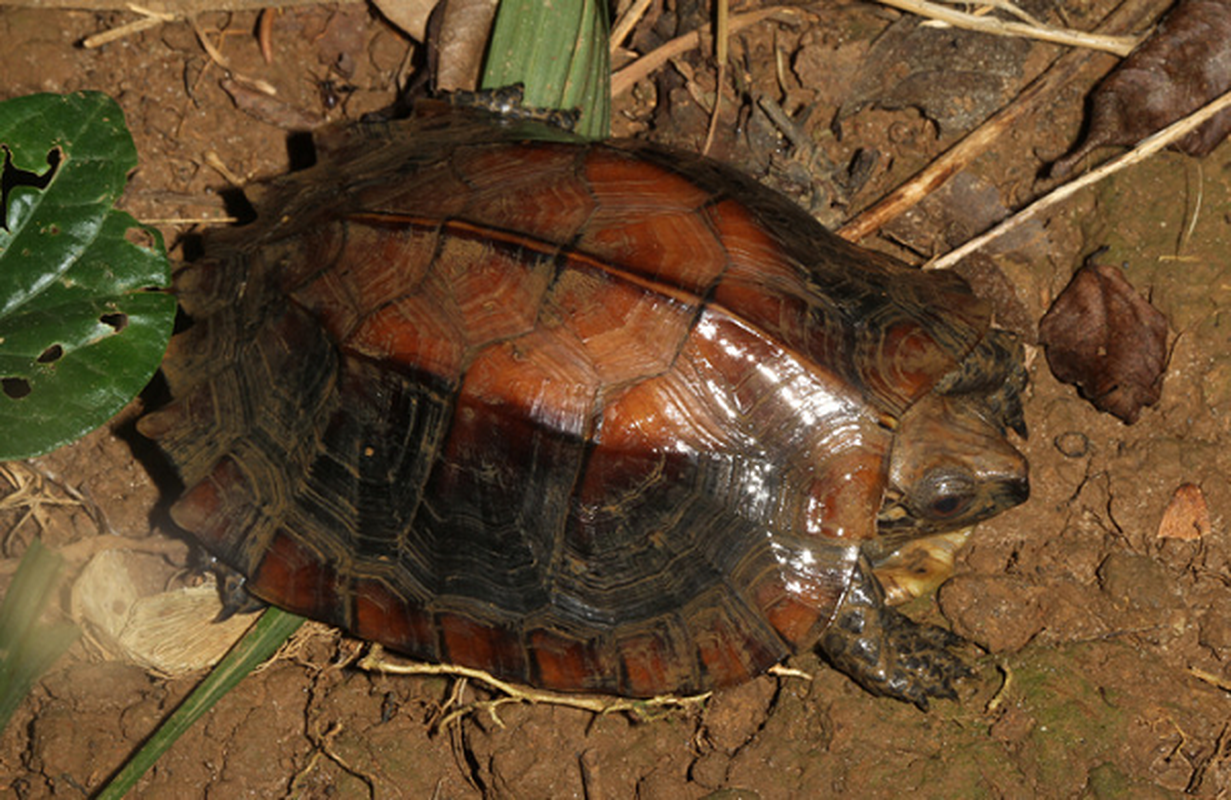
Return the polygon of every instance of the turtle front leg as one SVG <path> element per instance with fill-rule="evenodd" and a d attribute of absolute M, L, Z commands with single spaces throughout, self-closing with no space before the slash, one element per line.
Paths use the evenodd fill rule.
<path fill-rule="evenodd" d="M 885 604 L 885 594 L 865 558 L 861 558 L 847 593 L 837 610 L 834 619 L 819 641 L 818 647 L 835 667 L 849 676 L 874 695 L 891 697 L 910 702 L 926 711 L 930 698 L 956 699 L 953 681 L 974 674 L 954 651 L 964 640 L 949 631 L 932 625 L 918 623 Z"/>

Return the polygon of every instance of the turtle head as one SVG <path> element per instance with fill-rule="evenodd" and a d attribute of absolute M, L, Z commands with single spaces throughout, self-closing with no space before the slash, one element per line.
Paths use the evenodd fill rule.
<path fill-rule="evenodd" d="M 878 529 L 892 538 L 931 534 L 966 527 L 1024 502 L 1029 496 L 1028 467 L 1025 458 L 1006 438 L 1009 428 L 1025 435 L 1019 395 L 1026 378 L 1016 337 L 994 330 L 967 358 L 960 368 L 907 410 L 900 418 L 891 453 L 885 500 L 878 519 Z"/>
<path fill-rule="evenodd" d="M 879 516 L 878 525 L 883 532 L 924 535 L 966 527 L 1024 502 L 1029 496 L 1028 469 L 1024 456 L 1008 442 L 1001 427 L 987 418 L 981 403 L 971 402 L 971 397 L 931 394 L 916 403 L 901 419 L 891 453 L 886 499 Z"/>
<path fill-rule="evenodd" d="M 890 531 L 909 529 L 921 535 L 962 528 L 992 516 L 1025 501 L 1029 495 L 1028 468 L 1024 456 L 1008 442 L 999 426 L 989 421 L 976 403 L 965 402 L 970 398 L 932 394 L 919 401 L 902 417 L 891 452 L 887 495 L 879 517 L 879 528 Z"/>

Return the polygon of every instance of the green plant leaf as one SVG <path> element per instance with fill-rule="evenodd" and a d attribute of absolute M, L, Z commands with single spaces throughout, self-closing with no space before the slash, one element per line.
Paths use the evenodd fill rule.
<path fill-rule="evenodd" d="M 0 145 L 4 156 L 0 228 L 0 460 L 29 457 L 73 441 L 108 420 L 142 389 L 158 366 L 168 342 L 175 312 L 175 299 L 168 294 L 151 290 L 169 285 L 170 270 L 160 233 L 113 208 L 138 157 L 118 104 L 102 93 L 85 92 L 66 95 L 32 95 L 0 103 Z"/>
<path fill-rule="evenodd" d="M 559 3 L 545 3 L 540 0 L 502 0 L 497 13 L 481 85 L 485 89 L 497 89 L 519 83 L 525 86 L 524 104 L 529 108 L 579 109 L 582 113 L 574 132 L 591 139 L 607 138 L 610 130 L 610 71 L 607 5 L 603 0 L 575 0 Z"/>

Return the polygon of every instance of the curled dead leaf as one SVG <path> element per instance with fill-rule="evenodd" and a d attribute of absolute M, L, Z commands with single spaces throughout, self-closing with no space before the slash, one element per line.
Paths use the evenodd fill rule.
<path fill-rule="evenodd" d="M 309 131 L 320 127 L 325 121 L 324 117 L 304 110 L 283 101 L 276 96 L 252 84 L 230 78 L 225 78 L 220 81 L 220 85 L 232 99 L 237 108 L 253 118 L 283 130 Z"/>
<path fill-rule="evenodd" d="M 1186 483 L 1177 487 L 1161 519 L 1157 535 L 1161 539 L 1198 540 L 1210 533 L 1212 529 L 1211 517 L 1203 491 L 1196 484 Z"/>
<path fill-rule="evenodd" d="M 1231 0 L 1181 0 L 1161 23 L 1155 33 L 1103 80 L 1090 96 L 1088 129 L 1084 139 L 1074 151 L 1052 165 L 1052 176 L 1065 177 L 1088 154 L 1101 146 L 1134 144 L 1211 101 L 1231 88 Z M 1224 111 L 1174 145 L 1188 155 L 1203 157 L 1231 133 L 1231 111 Z"/>
<path fill-rule="evenodd" d="M 1077 386 L 1081 394 L 1101 410 L 1111 412 L 1129 425 L 1136 421 L 1142 408 L 1154 404 L 1160 397 L 1163 373 L 1166 366 L 1168 325 L 1165 317 L 1135 290 L 1118 267 L 1090 263 L 1079 270 L 1040 322 L 1040 342 L 1045 346 L 1048 363 L 1057 379 Z"/>

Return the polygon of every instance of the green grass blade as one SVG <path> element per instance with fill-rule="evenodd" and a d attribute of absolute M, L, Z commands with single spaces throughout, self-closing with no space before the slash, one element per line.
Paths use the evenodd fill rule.
<path fill-rule="evenodd" d="M 46 549 L 36 538 L 26 552 L 0 606 L 0 732 L 4 729 L 12 715 L 25 697 L 33 684 L 78 637 L 79 631 L 71 624 L 38 625 L 39 618 L 50 599 L 58 581 L 63 561 L 59 555 Z"/>
<path fill-rule="evenodd" d="M 97 796 L 97 800 L 117 800 L 130 791 L 161 755 L 207 711 L 255 668 L 270 657 L 304 621 L 302 617 L 274 608 L 268 608 L 257 622 L 159 728 Z"/>
<path fill-rule="evenodd" d="M 556 3 L 545 3 L 540 0 L 503 0 L 498 10 L 481 85 L 485 89 L 497 89 L 521 82 L 525 87 L 525 105 L 531 108 L 579 109 L 582 113 L 575 132 L 588 138 L 605 139 L 610 133 L 610 92 L 609 29 L 606 3 L 602 0 L 566 0 Z"/>

